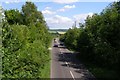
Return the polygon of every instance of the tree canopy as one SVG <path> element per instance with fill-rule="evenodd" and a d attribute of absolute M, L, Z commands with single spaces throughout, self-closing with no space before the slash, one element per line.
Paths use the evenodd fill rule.
<path fill-rule="evenodd" d="M 109 5 L 99 14 L 96 13 L 91 16 L 91 18 L 89 15 L 85 21 L 85 25 L 84 28 L 82 27 L 75 29 L 69 29 L 65 35 L 61 37 L 65 39 L 65 45 L 71 49 L 75 51 L 81 52 L 80 53 L 79 55 L 86 60 L 93 63 L 98 65 L 101 66 L 107 67 L 111 66 L 112 69 L 113 67 L 118 70 L 120 66 L 120 2 L 114 2 Z M 73 45 L 74 41 L 76 46 Z M 82 25 L 81 23 L 80 25 Z"/>
<path fill-rule="evenodd" d="M 6 21 L 4 23 L 3 21 L 2 30 L 2 42 L 3 52 L 4 54 L 2 62 L 3 70 L 2 70 L 3 72 L 2 77 L 5 78 L 40 78 L 47 77 L 49 76 L 49 72 L 48 74 L 44 73 L 46 71 L 46 67 L 49 63 L 49 59 L 50 59 L 48 48 L 50 44 L 51 40 L 51 37 L 49 33 L 48 34 L 48 29 L 46 23 L 42 14 L 40 11 L 37 11 L 37 8 L 35 4 L 31 2 L 26 2 L 25 5 L 22 6 L 22 11 L 20 12 L 19 10 L 15 9 L 9 10 L 5 10 L 5 17 Z"/>

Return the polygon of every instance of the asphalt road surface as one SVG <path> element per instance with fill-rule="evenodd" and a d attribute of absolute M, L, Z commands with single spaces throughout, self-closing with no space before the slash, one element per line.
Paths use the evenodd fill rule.
<path fill-rule="evenodd" d="M 73 53 L 64 47 L 63 46 L 59 46 L 59 47 L 52 47 L 51 54 L 51 74 L 50 76 L 52 80 L 57 80 L 55 79 L 64 80 L 95 80 L 93 75 L 85 68 L 83 64 L 82 65 L 78 59 L 77 61 L 76 54 L 77 53 Z M 52 44 L 52 46 L 54 45 L 54 41 Z"/>

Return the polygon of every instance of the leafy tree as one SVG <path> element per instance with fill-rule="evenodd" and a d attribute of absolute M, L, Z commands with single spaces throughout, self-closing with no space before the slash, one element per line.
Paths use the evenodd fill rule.
<path fill-rule="evenodd" d="M 68 30 L 66 34 L 64 35 L 65 41 L 67 47 L 76 51 L 78 51 L 80 52 L 80 56 L 86 60 L 86 59 L 91 62 L 93 62 L 98 65 L 106 67 L 111 66 L 111 68 L 118 69 L 119 69 L 118 66 L 120 66 L 120 26 L 120 13 L 119 15 L 120 7 L 120 2 L 118 1 L 119 2 L 114 2 L 112 3 L 108 6 L 99 14 L 93 14 L 93 16 L 88 16 L 86 20 L 85 21 L 85 26 L 84 28 L 72 29 Z M 74 42 L 78 42 L 76 43 L 74 45 Z M 101 62 L 105 62 L 104 64 Z M 79 25 L 82 26 L 82 24 Z M 77 31 L 78 29 L 78 33 Z M 77 44 L 77 48 L 76 46 Z M 78 37 L 75 37 L 76 36 Z"/>
<path fill-rule="evenodd" d="M 23 7 L 23 12 L 19 12 L 18 10 L 6 10 L 5 13 L 5 18 L 7 21 L 8 22 L 4 22 L 2 26 L 2 32 L 3 32 L 2 36 L 2 40 L 3 46 L 2 44 L 4 54 L 3 59 L 3 64 L 2 62 L 3 68 L 3 72 L 2 77 L 5 78 L 42 78 L 43 76 L 42 72 L 45 70 L 45 67 L 49 61 L 49 54 L 48 47 L 51 41 L 51 37 L 49 33 L 48 34 L 48 29 L 45 21 L 43 16 L 41 12 L 37 11 L 37 9 L 33 2 L 26 2 L 25 6 L 24 4 Z"/>
<path fill-rule="evenodd" d="M 23 18 L 21 13 L 16 9 L 17 10 L 13 9 L 11 10 L 6 10 L 5 13 L 5 17 L 9 24 L 22 24 L 23 22 Z"/>
<path fill-rule="evenodd" d="M 65 40 L 65 45 L 70 49 L 76 49 L 77 47 L 77 39 L 79 35 L 79 32 L 80 30 L 76 28 L 72 29 L 69 29 L 65 35 L 66 35 Z"/>
<path fill-rule="evenodd" d="M 41 12 L 37 11 L 37 8 L 34 3 L 30 2 L 26 2 L 26 4 L 22 6 L 22 14 L 24 17 L 24 23 L 25 25 L 36 24 L 38 22 L 44 23 L 45 25 L 45 21 Z"/>

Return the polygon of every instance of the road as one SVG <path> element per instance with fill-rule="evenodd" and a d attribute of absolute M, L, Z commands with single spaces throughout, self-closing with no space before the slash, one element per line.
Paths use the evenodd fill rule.
<path fill-rule="evenodd" d="M 94 76 L 84 67 L 83 63 L 82 65 L 78 59 L 77 61 L 76 54 L 77 53 L 73 53 L 67 49 L 61 46 L 57 47 L 52 47 L 51 54 L 51 74 L 50 76 L 52 80 L 56 79 L 63 80 L 67 80 L 65 79 L 72 80 L 96 80 L 92 78 L 94 78 Z M 54 45 L 54 42 L 51 44 Z"/>

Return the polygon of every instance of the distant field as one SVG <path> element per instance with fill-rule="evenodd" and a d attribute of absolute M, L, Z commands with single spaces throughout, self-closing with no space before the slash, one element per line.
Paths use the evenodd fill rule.
<path fill-rule="evenodd" d="M 57 34 L 58 33 L 63 34 L 69 29 L 49 29 L 49 32 L 52 33 L 56 33 Z"/>

